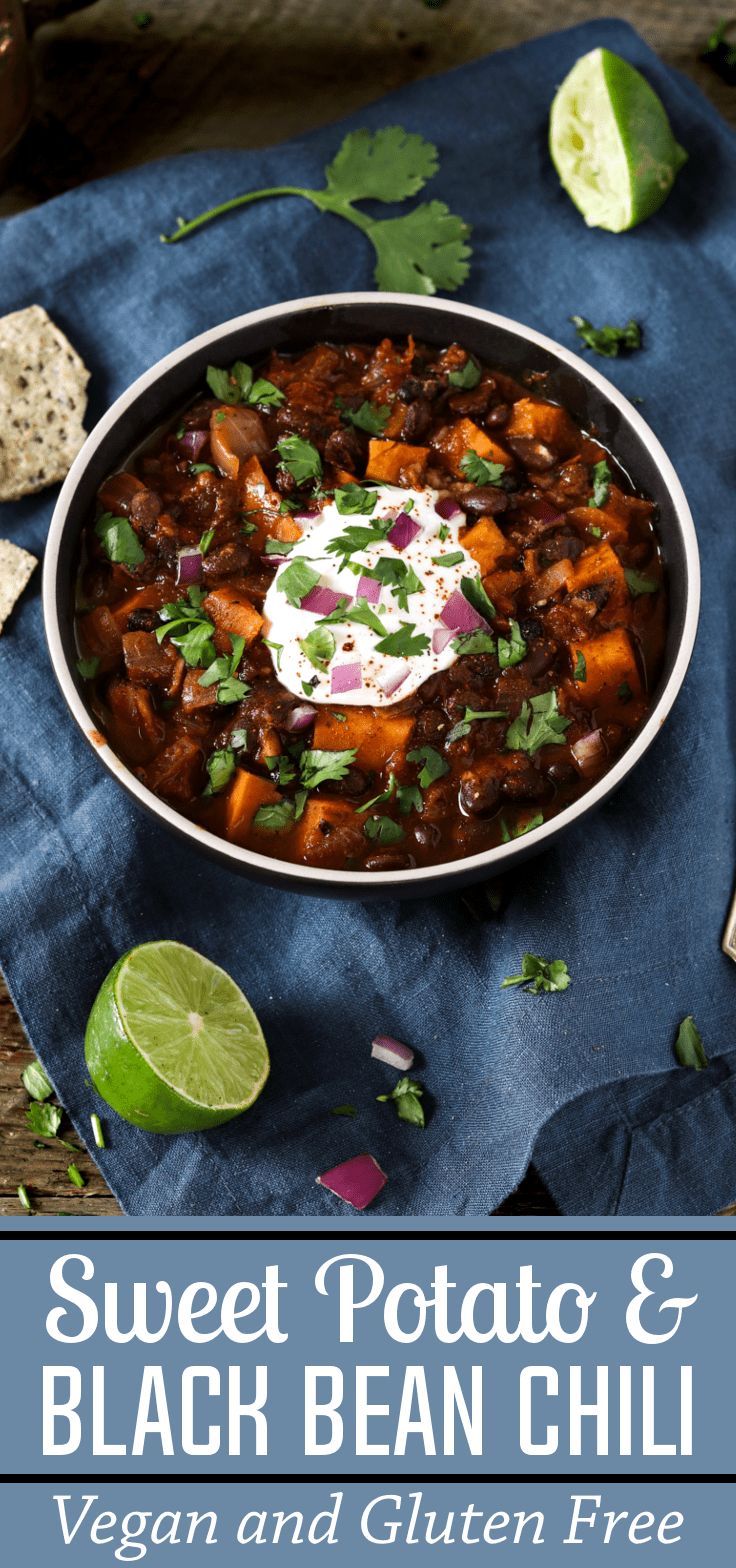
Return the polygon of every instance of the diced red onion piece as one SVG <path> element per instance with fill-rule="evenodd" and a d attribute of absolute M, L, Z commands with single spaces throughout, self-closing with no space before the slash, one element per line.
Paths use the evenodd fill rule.
<path fill-rule="evenodd" d="M 179 445 L 191 461 L 196 461 L 208 438 L 208 430 L 191 429 L 187 431 L 179 439 Z"/>
<path fill-rule="evenodd" d="M 412 1067 L 414 1060 L 414 1052 L 402 1042 L 392 1037 L 384 1036 L 378 1036 L 373 1039 L 371 1047 L 371 1056 L 376 1059 L 403 1072 L 407 1071 Z"/>
<path fill-rule="evenodd" d="M 605 747 L 601 730 L 597 729 L 589 732 L 571 745 L 571 752 L 582 772 L 591 771 L 605 755 Z"/>
<path fill-rule="evenodd" d="M 360 661 L 333 666 L 331 673 L 331 695 L 337 695 L 360 689 L 362 685 L 362 671 Z"/>
<path fill-rule="evenodd" d="M 432 638 L 432 649 L 435 654 L 441 654 L 456 634 L 454 630 L 446 626 L 435 628 Z"/>
<path fill-rule="evenodd" d="M 441 613 L 440 618 L 454 633 L 467 633 L 479 628 L 487 629 L 487 623 L 484 619 L 474 608 L 460 591 L 456 590 L 449 598 Z"/>
<path fill-rule="evenodd" d="M 406 548 L 421 530 L 421 526 L 408 513 L 400 512 L 387 536 L 392 545 L 398 550 Z"/>
<path fill-rule="evenodd" d="M 298 733 L 310 727 L 316 717 L 317 709 L 309 704 L 301 704 L 292 709 L 286 720 L 285 727 L 290 733 Z"/>
<path fill-rule="evenodd" d="M 386 1185 L 388 1178 L 371 1154 L 364 1153 L 343 1162 L 316 1178 L 317 1183 L 330 1191 L 357 1210 L 363 1210 L 370 1205 Z"/>
<path fill-rule="evenodd" d="M 178 554 L 176 585 L 189 585 L 198 583 L 202 576 L 203 557 L 199 549 L 194 548 L 182 549 Z"/>
<path fill-rule="evenodd" d="M 464 517 L 464 514 L 456 501 L 451 496 L 446 496 L 440 498 L 435 504 L 435 512 L 446 521 L 448 521 L 455 517 Z"/>
<path fill-rule="evenodd" d="M 293 520 L 299 523 L 309 523 L 313 522 L 315 517 L 319 515 L 319 508 L 315 506 L 313 509 L 305 508 L 292 514 Z"/>
<path fill-rule="evenodd" d="M 289 555 L 281 555 L 270 554 L 259 557 L 262 565 L 280 566 L 289 560 Z"/>
<path fill-rule="evenodd" d="M 377 682 L 387 697 L 391 696 L 405 681 L 410 673 L 410 665 L 406 660 L 394 661 L 388 671 L 377 677 Z"/>
<path fill-rule="evenodd" d="M 300 608 L 304 611 L 322 616 L 328 615 L 335 610 L 341 601 L 346 599 L 352 603 L 352 597 L 338 592 L 325 586 L 317 585 L 310 590 L 300 602 Z"/>
<path fill-rule="evenodd" d="M 365 599 L 369 604 L 374 605 L 379 602 L 381 593 L 381 583 L 375 579 L 361 575 L 358 582 L 356 597 Z"/>

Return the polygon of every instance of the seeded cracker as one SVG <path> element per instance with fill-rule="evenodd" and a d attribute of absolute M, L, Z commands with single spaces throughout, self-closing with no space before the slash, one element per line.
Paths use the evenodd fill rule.
<path fill-rule="evenodd" d="M 0 318 L 0 501 L 9 501 L 37 492 L 64 478 L 85 437 L 82 421 L 86 407 L 86 386 L 90 375 L 79 356 L 42 307 L 36 305 Z"/>
<path fill-rule="evenodd" d="M 0 633 L 25 588 L 37 563 L 36 557 L 10 541 L 0 540 Z"/>

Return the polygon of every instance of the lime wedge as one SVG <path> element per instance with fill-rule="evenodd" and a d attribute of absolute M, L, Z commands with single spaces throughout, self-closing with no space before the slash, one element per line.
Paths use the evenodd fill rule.
<path fill-rule="evenodd" d="M 91 1078 L 102 1097 L 126 1120 L 149 1131 L 169 1134 L 210 1128 L 230 1120 L 248 1108 L 260 1094 L 269 1073 L 269 1055 L 259 1022 L 244 994 L 227 973 L 198 952 L 173 940 L 162 940 L 136 946 L 120 958 L 105 979 L 92 1008 L 85 1035 L 85 1055 Z"/>
<path fill-rule="evenodd" d="M 664 202 L 687 155 L 675 140 L 663 103 L 647 81 L 630 63 L 606 49 L 598 48 L 578 59 L 558 90 L 550 112 L 550 153 L 563 186 L 589 225 L 618 233 L 631 228 L 653 214 Z"/>

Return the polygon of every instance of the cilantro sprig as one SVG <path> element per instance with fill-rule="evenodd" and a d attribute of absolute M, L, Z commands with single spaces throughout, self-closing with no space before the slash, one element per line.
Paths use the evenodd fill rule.
<path fill-rule="evenodd" d="M 239 701 L 251 690 L 246 683 L 236 677 L 236 673 L 245 648 L 245 640 L 242 636 L 230 634 L 232 649 L 231 655 L 222 655 L 214 658 L 198 679 L 198 684 L 205 689 L 217 684 L 216 700 L 218 704 L 226 704 Z"/>
<path fill-rule="evenodd" d="M 588 503 L 588 507 L 597 509 L 605 505 L 608 501 L 612 476 L 607 460 L 603 459 L 593 465 L 592 471 L 593 487 L 593 494 Z"/>
<path fill-rule="evenodd" d="M 439 290 L 454 291 L 466 280 L 469 268 L 468 224 L 438 199 L 422 203 L 398 217 L 382 219 L 367 215 L 356 203 L 373 200 L 396 204 L 414 196 L 438 170 L 437 148 L 425 139 L 396 125 L 372 131 L 364 129 L 348 133 L 325 172 L 326 184 L 318 189 L 288 185 L 271 187 L 238 195 L 205 211 L 189 221 L 179 219 L 173 233 L 160 236 L 165 244 L 177 243 L 216 218 L 267 197 L 299 196 L 310 202 L 318 211 L 337 215 L 357 227 L 373 245 L 376 258 L 374 276 L 378 289 L 433 295 Z"/>
<path fill-rule="evenodd" d="M 383 586 L 388 587 L 397 601 L 398 608 L 406 612 L 409 608 L 408 599 L 411 595 L 423 591 L 424 585 L 412 568 L 407 562 L 399 558 L 381 557 L 373 568 L 349 563 L 353 571 L 369 578 L 379 581 Z"/>
<path fill-rule="evenodd" d="M 322 462 L 320 454 L 315 446 L 298 435 L 292 434 L 283 436 L 278 442 L 276 448 L 280 464 L 291 474 L 297 485 L 303 485 L 311 480 L 320 481 L 322 473 Z"/>
<path fill-rule="evenodd" d="M 236 361 L 229 371 L 209 365 L 206 374 L 207 383 L 214 396 L 222 403 L 230 405 L 242 404 L 268 408 L 281 406 L 285 397 L 285 393 L 266 378 L 254 378 L 251 366 L 241 361 Z"/>
<path fill-rule="evenodd" d="M 642 345 L 641 328 L 635 320 L 631 318 L 621 329 L 608 324 L 600 328 L 594 328 L 590 321 L 580 315 L 574 314 L 570 318 L 582 343 L 594 352 L 603 357 L 612 358 L 618 357 L 621 351 L 630 352 L 638 350 Z"/>
<path fill-rule="evenodd" d="M 447 745 L 459 739 L 466 737 L 470 732 L 472 723 L 483 720 L 508 718 L 508 712 L 504 710 L 474 710 L 466 705 L 462 720 L 454 725 L 447 737 Z"/>
<path fill-rule="evenodd" d="M 547 692 L 523 701 L 519 716 L 510 724 L 506 737 L 506 749 L 523 751 L 528 755 L 534 755 L 542 746 L 550 744 L 563 745 L 565 732 L 572 721 L 559 712 L 556 689 Z"/>
<path fill-rule="evenodd" d="M 470 448 L 460 460 L 460 467 L 465 478 L 475 485 L 491 485 L 497 487 L 501 485 L 506 469 L 504 464 L 486 459 Z"/>
<path fill-rule="evenodd" d="M 130 567 L 139 565 L 145 560 L 145 553 L 130 522 L 126 519 L 105 511 L 96 523 L 94 531 L 108 560 L 114 564 L 120 564 Z"/>
<path fill-rule="evenodd" d="M 521 986 L 524 990 L 535 994 L 566 991 L 571 981 L 566 962 L 562 960 L 547 960 L 530 953 L 524 953 L 522 960 L 521 973 L 504 979 L 501 983 L 501 988 Z"/>
<path fill-rule="evenodd" d="M 335 400 L 336 405 L 340 412 L 343 421 L 373 436 L 379 436 L 383 434 L 391 412 L 389 405 L 377 405 L 365 400 L 357 409 L 352 408 L 343 398 L 338 396 Z"/>
<path fill-rule="evenodd" d="M 406 1076 L 399 1079 L 390 1092 L 376 1097 L 379 1103 L 394 1103 L 399 1119 L 414 1125 L 425 1128 L 425 1113 L 421 1101 L 424 1091 L 421 1083 Z"/>

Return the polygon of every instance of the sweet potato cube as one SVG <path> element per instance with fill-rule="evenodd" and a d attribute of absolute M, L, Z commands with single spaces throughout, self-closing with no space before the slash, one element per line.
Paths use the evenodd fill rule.
<path fill-rule="evenodd" d="M 628 632 L 623 628 L 617 627 L 602 633 L 598 637 L 569 645 L 573 670 L 578 663 L 578 653 L 585 661 L 586 679 L 575 681 L 575 697 L 578 702 L 593 707 L 603 705 L 612 707 L 622 722 L 626 722 L 626 707 L 621 703 L 620 692 L 622 687 L 628 689 L 634 699 L 639 698 L 642 692 L 641 681 L 634 652 Z"/>
<path fill-rule="evenodd" d="M 199 684 L 199 679 L 204 672 L 202 668 L 188 669 L 184 678 L 181 694 L 181 705 L 185 712 L 190 713 L 217 706 L 217 683 L 204 687 Z"/>
<path fill-rule="evenodd" d="M 623 568 L 620 559 L 605 540 L 594 547 L 583 551 L 574 566 L 568 590 L 574 593 L 602 582 L 613 582 L 617 594 L 625 595 L 626 586 Z"/>
<path fill-rule="evenodd" d="M 170 593 L 159 583 L 155 582 L 144 586 L 131 595 L 127 595 L 121 602 L 112 607 L 110 612 L 121 634 L 127 630 L 128 619 L 132 612 L 142 609 L 160 608 L 167 599 L 171 597 Z"/>
<path fill-rule="evenodd" d="M 147 686 L 154 685 L 169 686 L 177 656 L 175 648 L 167 642 L 160 645 L 153 631 L 125 632 L 122 637 L 122 646 L 126 672 L 130 680 Z"/>
<path fill-rule="evenodd" d="M 569 456 L 578 451 L 581 440 L 580 432 L 566 411 L 555 404 L 526 397 L 514 402 L 505 430 L 506 436 L 536 439 L 551 447 L 562 457 Z"/>
<path fill-rule="evenodd" d="M 420 486 L 423 482 L 424 472 L 429 454 L 429 447 L 408 444 L 403 442 L 371 438 L 369 444 L 369 456 L 366 471 L 366 477 L 377 482 L 405 486 Z"/>
<path fill-rule="evenodd" d="M 108 726 L 113 746 L 126 759 L 138 764 L 150 761 L 165 738 L 164 724 L 153 710 L 149 691 L 143 686 L 121 679 L 116 679 L 110 682 L 107 693 L 107 698 L 110 714 Z"/>
<path fill-rule="evenodd" d="M 465 417 L 440 430 L 432 440 L 432 445 L 442 458 L 448 468 L 459 478 L 465 478 L 461 464 L 463 458 L 468 451 L 473 451 L 486 460 L 509 466 L 512 460 L 508 451 L 470 419 Z"/>
<path fill-rule="evenodd" d="M 369 772 L 380 772 L 391 761 L 395 763 L 403 760 L 408 747 L 414 721 L 412 717 L 388 716 L 383 710 L 377 711 L 367 707 L 347 707 L 343 721 L 338 720 L 329 708 L 320 708 L 314 725 L 312 746 L 316 749 L 337 750 L 356 748 L 356 765 Z"/>
<path fill-rule="evenodd" d="M 352 849 L 356 856 L 365 843 L 363 831 L 364 815 L 357 813 L 354 806 L 347 800 L 317 797 L 309 800 L 302 816 L 296 827 L 293 842 L 298 857 L 308 863 L 328 868 L 343 869 Z"/>
<path fill-rule="evenodd" d="M 225 584 L 215 589 L 206 596 L 203 602 L 204 611 L 211 619 L 218 630 L 243 637 L 248 647 L 258 635 L 263 624 L 263 619 L 250 601 L 244 588 L 234 584 Z"/>
<path fill-rule="evenodd" d="M 159 754 L 142 772 L 143 780 L 150 789 L 165 798 L 188 804 L 201 794 L 205 777 L 202 753 L 198 743 L 183 731 L 168 745 Z"/>
<path fill-rule="evenodd" d="M 282 798 L 272 782 L 244 769 L 236 769 L 224 800 L 224 822 L 226 836 L 237 843 L 245 844 L 251 831 L 255 814 L 262 805 L 275 804 Z"/>
<path fill-rule="evenodd" d="M 113 668 L 119 658 L 122 646 L 120 629 L 107 606 L 101 605 L 92 610 L 83 617 L 79 624 L 81 638 L 85 653 L 90 656 L 97 657 L 103 670 Z"/>
<path fill-rule="evenodd" d="M 461 542 L 463 546 L 473 557 L 480 567 L 481 575 L 485 575 L 493 570 L 498 560 L 505 554 L 514 553 L 513 547 L 509 543 L 496 522 L 491 517 L 482 517 L 474 526 L 467 530 Z"/>

